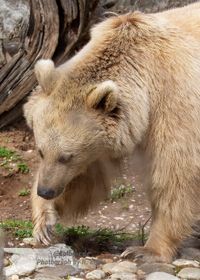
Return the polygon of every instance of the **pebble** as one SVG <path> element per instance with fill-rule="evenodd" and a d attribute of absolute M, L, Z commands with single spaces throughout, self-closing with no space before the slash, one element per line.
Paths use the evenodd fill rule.
<path fill-rule="evenodd" d="M 183 268 L 178 274 L 177 276 L 180 277 L 180 278 L 186 280 L 184 279 L 196 280 L 200 280 L 200 269 L 198 268 Z"/>
<path fill-rule="evenodd" d="M 136 273 L 137 271 L 137 265 L 135 263 L 128 261 L 124 261 L 116 263 L 114 267 L 111 269 L 111 273 L 126 272 L 132 273 Z"/>
<path fill-rule="evenodd" d="M 146 280 L 179 280 L 179 278 L 170 274 L 163 272 L 154 272 L 152 273 L 148 275 L 147 274 Z"/>
<path fill-rule="evenodd" d="M 14 280 L 18 280 L 19 278 L 19 276 L 17 275 L 11 275 L 13 276 L 9 279 Z"/>
<path fill-rule="evenodd" d="M 174 266 L 181 268 L 190 267 L 194 267 L 198 268 L 199 266 L 199 262 L 194 260 L 178 259 L 176 259 L 173 263 Z"/>
<path fill-rule="evenodd" d="M 16 257 L 12 257 L 12 262 L 14 263 L 10 266 L 5 267 L 4 271 L 7 278 L 13 275 L 18 275 L 27 276 L 31 274 L 31 273 L 35 271 L 37 264 L 36 260 L 34 257 L 28 256 L 14 256 Z"/>
<path fill-rule="evenodd" d="M 153 272 L 164 272 L 170 274 L 175 275 L 175 268 L 174 266 L 170 264 L 160 263 L 147 263 L 143 264 L 138 268 L 143 271 L 147 274 L 149 274 Z"/>
<path fill-rule="evenodd" d="M 35 279 L 34 277 L 34 280 L 63 280 L 59 277 L 52 276 L 46 275 L 48 276 L 44 275 L 41 275 L 43 276 L 38 276 L 37 278 L 37 275 Z M 71 280 L 71 278 L 69 279 Z"/>
<path fill-rule="evenodd" d="M 81 269 L 86 270 L 94 270 L 97 268 L 97 264 L 98 260 L 95 258 L 85 257 L 87 258 L 81 258 L 79 259 L 79 263 L 78 267 Z"/>
<path fill-rule="evenodd" d="M 94 270 L 86 274 L 86 279 L 94 279 L 92 280 L 99 279 L 103 279 L 105 276 L 105 272 L 101 270 L 97 269 L 98 270 Z"/>
<path fill-rule="evenodd" d="M 120 273 L 115 273 L 111 275 L 109 279 L 116 280 L 137 280 L 137 276 L 131 273 L 127 272 L 118 272 Z"/>
<path fill-rule="evenodd" d="M 116 266 L 116 263 L 107 263 L 103 265 L 102 268 L 105 273 L 111 274 L 112 273 L 112 269 Z"/>
<path fill-rule="evenodd" d="M 75 275 L 79 273 L 80 271 L 80 270 L 71 265 L 67 264 L 63 265 L 57 265 L 54 267 L 45 267 L 37 270 L 38 276 L 44 275 L 55 276 L 63 278 L 67 276 L 65 275 Z"/>
<path fill-rule="evenodd" d="M 24 244 L 28 245 L 35 246 L 37 242 L 36 241 L 34 238 L 24 238 L 23 241 Z"/>

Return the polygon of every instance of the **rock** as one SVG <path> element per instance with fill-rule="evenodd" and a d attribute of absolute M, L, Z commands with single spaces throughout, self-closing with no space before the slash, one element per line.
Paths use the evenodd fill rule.
<path fill-rule="evenodd" d="M 53 267 L 57 265 L 64 265 L 69 264 L 73 266 L 77 267 L 78 265 L 77 261 L 74 256 L 74 251 L 70 248 L 72 247 L 67 246 L 64 244 L 57 244 L 55 245 L 47 248 L 41 249 L 34 249 L 35 255 L 36 253 L 37 265 L 37 269 L 45 267 Z"/>
<path fill-rule="evenodd" d="M 99 270 L 94 270 L 86 274 L 86 279 L 93 279 L 93 280 L 97 279 L 101 279 L 105 277 L 105 272 L 101 270 L 97 269 Z"/>
<path fill-rule="evenodd" d="M 98 260 L 99 259 L 87 257 L 85 258 L 81 258 L 80 257 L 78 266 L 80 269 L 87 270 L 95 270 L 97 268 Z"/>
<path fill-rule="evenodd" d="M 181 259 L 185 259 L 196 260 L 194 259 L 199 260 L 200 258 L 200 250 L 196 248 L 193 248 L 190 247 L 186 248 L 182 248 L 181 251 Z"/>
<path fill-rule="evenodd" d="M 196 280 L 200 280 L 200 269 L 198 268 L 183 268 L 178 274 L 177 276 L 180 277 L 180 278 L 186 280 L 184 279 Z"/>
<path fill-rule="evenodd" d="M 117 263 L 108 263 L 102 266 L 102 270 L 106 273 L 107 273 L 111 274 L 112 272 L 112 270 L 116 264 Z"/>
<path fill-rule="evenodd" d="M 70 277 L 69 280 L 85 280 L 82 278 Z"/>
<path fill-rule="evenodd" d="M 4 267 L 8 266 L 9 264 L 10 266 L 10 263 L 8 259 L 6 258 L 4 258 Z"/>
<path fill-rule="evenodd" d="M 4 252 L 6 253 L 20 255 L 33 255 L 34 253 L 34 249 L 28 248 L 4 248 Z"/>
<path fill-rule="evenodd" d="M 38 249 L 24 248 L 6 248 L 4 251 L 8 253 L 14 253 L 10 259 L 12 264 L 12 265 L 5 268 L 5 273 L 7 277 L 16 274 L 22 276 L 26 276 L 30 274 L 37 269 L 40 269 L 46 267 L 53 267 L 57 266 L 58 268 L 54 268 L 58 273 L 59 269 L 59 266 L 66 266 L 60 270 L 61 274 L 61 270 L 66 272 L 65 276 L 68 274 L 76 274 L 78 270 L 78 263 L 74 256 L 74 253 L 72 249 L 64 244 L 57 244 L 47 248 Z M 55 275 L 49 274 L 51 277 L 55 276 L 59 277 L 59 275 L 53 274 Z M 43 277 L 40 272 L 37 277 Z"/>
<path fill-rule="evenodd" d="M 147 274 L 146 280 L 179 280 L 179 278 L 170 274 L 163 272 L 154 272 L 152 273 L 148 275 Z"/>
<path fill-rule="evenodd" d="M 24 238 L 23 241 L 24 244 L 34 246 L 36 245 L 36 240 L 33 238 Z"/>
<path fill-rule="evenodd" d="M 37 270 L 37 272 L 36 276 L 47 275 L 51 276 L 55 276 L 63 278 L 67 276 L 65 275 L 75 275 L 79 273 L 80 271 L 79 269 L 71 265 L 65 264 L 67 265 L 58 265 L 54 267 L 45 267 Z"/>
<path fill-rule="evenodd" d="M 173 264 L 175 266 L 180 268 L 189 267 L 194 267 L 198 268 L 199 266 L 199 262 L 194 260 L 178 259 L 174 261 Z"/>
<path fill-rule="evenodd" d="M 19 280 L 19 276 L 17 275 L 12 275 L 11 280 Z"/>
<path fill-rule="evenodd" d="M 111 275 L 109 279 L 116 280 L 137 280 L 137 279 L 136 275 L 129 272 L 118 272 L 120 273 L 115 273 Z"/>
<path fill-rule="evenodd" d="M 164 272 L 170 274 L 175 275 L 175 270 L 173 269 L 175 269 L 173 265 L 162 263 L 147 263 L 143 264 L 138 268 L 143 271 L 147 274 L 149 274 L 153 272 Z"/>
<path fill-rule="evenodd" d="M 137 265 L 135 263 L 128 261 L 124 261 L 116 263 L 116 265 L 111 269 L 111 273 L 125 272 L 136 273 L 137 271 Z"/>
<path fill-rule="evenodd" d="M 12 265 L 4 268 L 4 270 L 6 277 L 11 277 L 9 276 L 15 275 L 26 276 L 31 274 L 36 268 L 37 264 L 36 259 L 34 255 L 24 256 L 17 256 L 15 255 L 11 257 Z"/>
<path fill-rule="evenodd" d="M 37 277 L 33 279 L 36 280 L 62 280 L 62 279 L 58 277 L 52 276 L 46 275 L 48 276 L 45 275 L 41 275 L 43 276 L 35 276 Z M 71 276 L 70 279 L 71 280 Z"/>

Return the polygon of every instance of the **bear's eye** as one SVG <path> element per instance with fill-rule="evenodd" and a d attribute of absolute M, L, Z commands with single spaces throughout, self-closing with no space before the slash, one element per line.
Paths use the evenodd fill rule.
<path fill-rule="evenodd" d="M 41 150 L 39 148 L 38 152 L 41 158 L 42 158 L 43 160 L 44 156 Z"/>
<path fill-rule="evenodd" d="M 65 164 L 69 162 L 73 156 L 72 154 L 68 154 L 68 155 L 61 156 L 58 158 L 58 162 L 62 164 Z"/>

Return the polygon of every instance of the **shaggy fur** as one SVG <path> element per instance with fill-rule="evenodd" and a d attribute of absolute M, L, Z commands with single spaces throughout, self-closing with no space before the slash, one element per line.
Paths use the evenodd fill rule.
<path fill-rule="evenodd" d="M 110 18 L 93 28 L 90 42 L 73 58 L 56 69 L 50 61 L 39 61 L 35 69 L 41 89 L 25 106 L 25 114 L 29 125 L 33 127 L 37 147 L 42 157 L 38 175 L 33 192 L 33 217 L 35 226 L 34 235 L 43 242 L 48 242 L 48 226 L 54 224 L 58 216 L 70 217 L 86 211 L 90 205 L 94 205 L 108 193 L 112 176 L 104 163 L 113 166 L 113 160 L 119 165 L 124 156 L 132 154 L 138 147 L 145 158 L 149 187 L 149 195 L 151 200 L 153 221 L 150 236 L 142 253 L 151 260 L 170 261 L 180 243 L 191 231 L 191 227 L 199 216 L 200 180 L 200 89 L 199 85 L 200 73 L 200 2 L 186 7 L 156 14 L 143 14 L 138 12 Z M 37 195 L 36 189 L 43 186 L 56 190 L 57 198 L 50 200 L 45 200 Z M 134 249 L 128 249 L 124 256 L 133 253 Z"/>

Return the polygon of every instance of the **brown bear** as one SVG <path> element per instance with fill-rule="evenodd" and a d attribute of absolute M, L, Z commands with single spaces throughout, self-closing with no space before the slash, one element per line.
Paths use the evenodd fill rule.
<path fill-rule="evenodd" d="M 61 216 L 68 219 L 84 213 L 108 194 L 112 181 L 124 157 L 133 155 L 134 151 L 139 150 L 145 165 L 152 211 L 152 225 L 149 238 L 144 248 L 128 248 L 122 256 L 137 254 L 150 261 L 170 261 L 183 238 L 190 234 L 192 226 L 198 218 L 200 202 L 200 40 L 200 2 L 185 7 L 155 14 L 144 14 L 136 12 L 109 18 L 92 29 L 90 41 L 81 51 L 66 63 L 56 68 L 51 60 L 41 60 L 34 66 L 39 85 L 38 89 L 33 93 L 24 109 L 28 125 L 33 128 L 36 144 L 41 160 L 32 196 L 34 229 L 34 234 L 37 240 L 49 244 L 51 228 Z"/>

